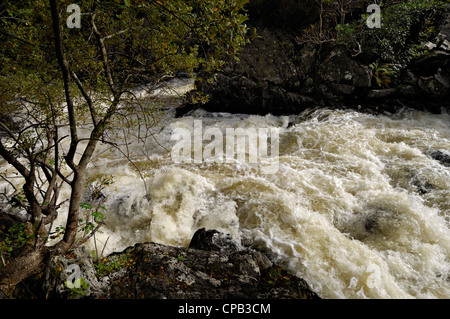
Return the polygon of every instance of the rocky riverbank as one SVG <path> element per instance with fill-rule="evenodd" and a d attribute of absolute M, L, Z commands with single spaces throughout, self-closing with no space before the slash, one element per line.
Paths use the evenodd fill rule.
<path fill-rule="evenodd" d="M 264 115 L 270 113 L 274 115 L 297 114 L 310 107 L 321 106 L 339 108 L 348 107 L 376 113 L 387 111 L 391 113 L 405 107 L 410 107 L 439 113 L 443 107 L 449 107 L 450 81 L 450 8 L 448 4 L 430 29 L 434 30 L 425 42 L 419 44 L 427 49 L 427 53 L 418 56 L 402 67 L 395 84 L 380 86 L 382 66 L 373 63 L 359 54 L 353 55 L 341 45 L 335 42 L 319 46 L 311 43 L 299 43 L 297 32 L 283 26 L 278 28 L 274 22 L 266 21 L 260 11 L 250 16 L 250 22 L 256 26 L 256 35 L 251 43 L 245 47 L 239 56 L 241 60 L 230 63 L 216 76 L 213 82 L 204 80 L 210 75 L 199 74 L 196 84 L 197 90 L 192 92 L 191 97 L 201 92 L 210 96 L 209 100 L 206 104 L 188 103 L 177 111 L 180 116 L 193 109 L 201 107 L 209 111 L 256 114 Z"/>
<path fill-rule="evenodd" d="M 16 287 L 14 298 L 36 298 L 65 299 L 69 298 L 112 299 L 237 299 L 319 299 L 304 280 L 292 274 L 274 260 L 271 254 L 251 246 L 243 246 L 228 235 L 212 230 L 199 229 L 194 235 L 189 247 L 174 247 L 153 243 L 140 243 L 95 262 L 93 258 L 82 249 L 77 249 L 70 254 L 51 258 L 37 273 Z"/>

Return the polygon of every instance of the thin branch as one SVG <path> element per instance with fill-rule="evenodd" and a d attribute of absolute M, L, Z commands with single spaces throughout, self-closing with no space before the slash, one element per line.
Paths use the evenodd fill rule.
<path fill-rule="evenodd" d="M 163 1 L 154 1 L 154 0 L 150 2 L 152 3 L 166 11 L 177 19 L 184 24 L 192 31 L 196 34 L 196 32 L 194 28 L 187 22 L 183 19 L 179 17 L 176 13 L 165 6 L 161 3 Z"/>
<path fill-rule="evenodd" d="M 96 111 L 94 107 L 92 99 L 86 91 L 84 86 L 80 80 L 75 72 L 76 71 L 70 70 L 70 73 L 78 88 L 85 99 L 88 105 L 90 112 L 93 124 L 93 125 L 97 125 L 99 120 L 98 121 L 98 116 Z"/>
<path fill-rule="evenodd" d="M 53 168 L 50 164 L 49 164 L 40 160 L 37 160 L 36 163 L 42 167 L 46 167 L 48 169 L 52 170 L 54 169 L 55 171 L 62 180 L 69 185 L 73 184 L 72 183 L 67 177 L 63 175 L 61 171 L 58 169 Z M 73 173 L 72 171 L 68 176 L 72 175 Z"/>
<path fill-rule="evenodd" d="M 68 61 L 66 60 L 63 49 L 61 26 L 61 19 L 56 0 L 50 0 L 51 11 L 55 41 L 56 56 L 63 75 L 64 88 L 68 112 L 69 118 L 71 141 L 69 151 L 66 156 L 66 163 L 75 171 L 77 170 L 77 166 L 74 162 L 74 158 L 78 143 L 77 123 L 75 113 L 75 109 L 72 98 L 72 92 L 69 80 L 70 73 Z"/>
<path fill-rule="evenodd" d="M 1 156 L 9 163 L 26 179 L 30 177 L 30 170 L 26 168 L 23 164 L 19 162 L 16 156 L 11 152 L 6 149 L 0 139 L 0 156 Z"/>
<path fill-rule="evenodd" d="M 113 38 L 114 36 L 118 36 L 119 35 L 127 32 L 130 31 L 130 28 L 127 28 L 127 29 L 119 31 L 119 32 L 112 34 L 111 34 L 107 36 L 103 37 L 103 41 L 106 40 Z"/>
<path fill-rule="evenodd" d="M 15 39 L 26 44 L 31 46 L 32 47 L 36 47 L 40 50 L 48 54 L 54 55 L 53 54 L 55 53 L 48 50 L 43 47 L 38 46 L 34 43 L 32 43 L 28 41 L 11 34 L 8 33 L 2 30 L 0 30 L 0 33 L 8 37 L 14 38 Z"/>
<path fill-rule="evenodd" d="M 79 242 L 73 245 L 72 245 L 71 249 L 75 249 L 79 247 L 89 240 L 99 229 L 101 226 L 105 225 L 105 222 L 102 221 L 98 223 L 98 224 L 88 235 L 83 237 L 83 238 L 79 240 Z"/>
<path fill-rule="evenodd" d="M 97 1 L 95 1 L 94 6 L 93 12 L 95 12 L 92 14 L 91 21 L 92 29 L 100 47 L 100 48 L 104 70 L 105 71 L 108 83 L 113 93 L 117 94 L 117 89 L 116 89 L 109 63 L 108 58 L 106 47 L 104 43 L 104 39 L 99 32 L 95 23 L 95 18 L 96 16 L 95 9 L 97 5 Z"/>

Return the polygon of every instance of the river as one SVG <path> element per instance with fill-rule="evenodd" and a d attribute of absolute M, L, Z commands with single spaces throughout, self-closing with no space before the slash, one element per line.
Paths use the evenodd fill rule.
<path fill-rule="evenodd" d="M 87 246 L 91 251 L 95 247 L 105 254 L 121 250 L 138 242 L 151 241 L 170 245 L 187 246 L 197 228 L 217 229 L 231 234 L 238 241 L 244 240 L 269 249 L 293 272 L 303 278 L 323 298 L 450 298 L 450 168 L 431 157 L 430 152 L 438 150 L 450 155 L 450 117 L 449 113 L 434 114 L 407 109 L 395 115 L 369 115 L 350 110 L 310 109 L 298 115 L 284 116 L 263 116 L 207 112 L 199 109 L 179 118 L 175 118 L 175 106 L 166 105 L 160 123 L 152 129 L 152 136 L 143 144 L 130 144 L 128 150 L 133 160 L 142 165 L 142 179 L 133 167 L 118 151 L 101 149 L 90 169 L 91 175 L 101 172 L 113 176 L 114 184 L 102 191 L 106 198 L 106 225 Z M 277 169 L 272 173 L 263 172 L 258 166 L 241 160 L 176 163 L 170 151 L 177 142 L 173 135 L 181 130 L 194 130 L 195 121 L 202 123 L 202 130 L 213 128 L 225 133 L 227 128 L 253 128 L 270 130 L 278 139 Z M 270 156 L 260 162 L 275 160 Z"/>

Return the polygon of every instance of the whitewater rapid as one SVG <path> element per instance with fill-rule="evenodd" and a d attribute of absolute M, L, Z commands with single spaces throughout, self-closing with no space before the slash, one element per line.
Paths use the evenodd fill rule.
<path fill-rule="evenodd" d="M 400 115 L 376 116 L 350 111 L 322 110 L 311 111 L 299 116 L 255 116 L 212 113 L 198 110 L 182 118 L 171 118 L 155 135 L 156 141 L 151 160 L 146 157 L 148 191 L 128 163 L 117 161 L 114 153 L 98 160 L 102 170 L 115 176 L 117 190 L 108 194 L 107 228 L 96 238 L 104 243 L 108 237 L 108 250 L 119 250 L 138 242 L 150 241 L 186 247 L 197 228 L 218 229 L 231 234 L 238 240 L 243 238 L 270 249 L 293 271 L 305 279 L 318 294 L 325 298 L 450 298 L 450 232 L 449 228 L 450 206 L 450 169 L 430 157 L 427 152 L 433 150 L 450 151 L 450 116 L 446 114 L 436 115 L 415 111 L 405 111 Z M 168 150 L 173 146 L 172 134 L 178 127 L 191 128 L 194 120 L 202 120 L 204 126 L 225 129 L 231 127 L 277 128 L 280 136 L 279 169 L 276 174 L 262 174 L 246 163 L 228 163 L 174 164 L 170 154 L 161 148 L 160 143 Z"/>
<path fill-rule="evenodd" d="M 304 279 L 323 298 L 450 298 L 450 168 L 431 157 L 430 152 L 438 150 L 450 156 L 450 115 L 407 110 L 395 115 L 371 115 L 348 110 L 311 109 L 299 115 L 285 116 L 263 116 L 206 112 L 200 109 L 192 112 L 181 118 L 175 118 L 175 109 L 167 107 L 159 124 L 152 129 L 152 137 L 143 145 L 138 143 L 128 146 L 132 159 L 141 165 L 141 176 L 117 150 L 100 151 L 90 168 L 90 175 L 101 173 L 113 176 L 115 184 L 105 189 L 106 225 L 86 247 L 92 251 L 95 247 L 106 254 L 123 249 L 136 243 L 149 241 L 178 246 L 186 246 L 198 228 L 216 229 L 229 233 L 238 241 L 245 240 L 269 249 L 292 271 Z M 224 131 L 228 128 L 268 128 L 276 130 L 279 135 L 278 172 L 267 175 L 245 162 L 174 164 L 170 151 L 174 144 L 173 135 L 179 128 L 192 129 L 195 120 L 201 120 L 204 128 L 213 127 Z"/>

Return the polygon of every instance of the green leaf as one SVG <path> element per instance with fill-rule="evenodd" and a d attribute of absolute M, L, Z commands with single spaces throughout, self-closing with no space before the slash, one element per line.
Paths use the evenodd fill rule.
<path fill-rule="evenodd" d="M 82 208 L 87 209 L 89 210 L 93 208 L 93 205 L 89 203 L 81 203 L 78 205 Z"/>

